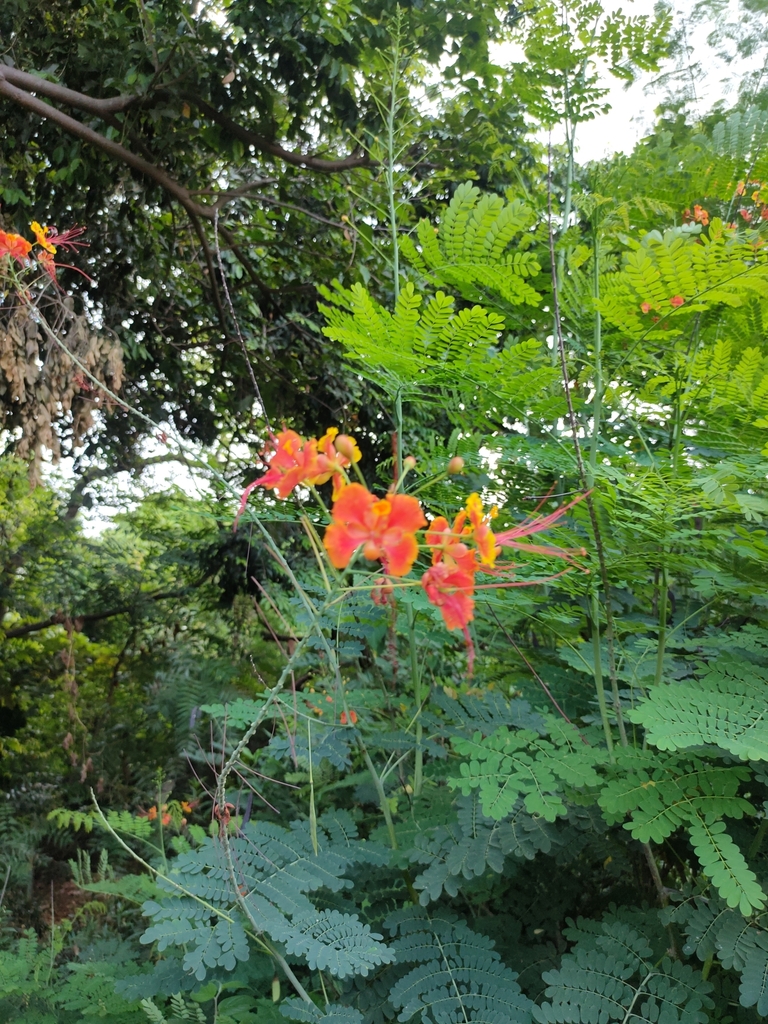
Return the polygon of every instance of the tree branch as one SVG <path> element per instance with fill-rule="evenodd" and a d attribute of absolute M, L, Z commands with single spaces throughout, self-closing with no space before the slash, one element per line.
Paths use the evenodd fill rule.
<path fill-rule="evenodd" d="M 156 165 L 132 152 L 119 143 L 109 139 L 42 100 L 15 86 L 9 79 L 8 71 L 14 71 L 0 66 L 0 94 L 39 116 L 56 124 L 72 135 L 92 144 L 106 153 L 154 181 L 180 202 L 187 212 L 200 218 L 213 219 L 215 212 L 213 208 L 196 203 L 187 189 Z"/>
<path fill-rule="evenodd" d="M 293 166 L 301 166 L 327 173 L 335 173 L 346 170 L 374 165 L 369 157 L 357 150 L 345 158 L 327 159 L 291 151 L 242 126 L 195 94 L 185 94 L 184 98 L 238 139 Z M 138 94 L 124 94 L 107 98 L 95 98 L 33 74 L 9 67 L 1 67 L 0 77 L 13 86 L 26 93 L 34 92 L 55 101 L 93 114 L 105 120 L 134 106 L 146 104 L 150 97 Z M 153 99 L 168 99 L 167 90 L 159 89 L 152 94 Z M 8 97 L 20 102 L 18 96 L 5 91 Z"/>
<path fill-rule="evenodd" d="M 58 611 L 47 619 L 25 624 L 3 631 L 5 639 L 12 639 L 22 637 L 45 629 L 55 625 L 70 624 L 75 631 L 80 631 L 85 624 L 100 621 L 130 612 L 134 606 L 130 605 L 126 605 L 107 611 L 73 616 Z M 186 594 L 188 589 L 144 595 L 149 601 L 155 601 L 180 598 Z"/>
<path fill-rule="evenodd" d="M 115 475 L 120 472 L 129 472 L 137 470 L 140 474 L 144 469 L 153 465 L 171 462 L 187 462 L 182 456 L 176 453 L 166 453 L 166 454 L 154 456 L 129 463 L 118 463 L 117 465 L 104 467 L 90 466 L 82 474 L 70 493 L 64 516 L 67 520 L 73 519 L 83 504 L 83 495 L 86 488 L 96 480 Z"/>
<path fill-rule="evenodd" d="M 233 136 L 241 141 L 294 166 L 301 166 L 326 173 L 334 173 L 357 168 L 374 166 L 374 163 L 366 153 L 360 153 L 358 149 L 348 156 L 340 159 L 329 159 L 301 154 L 289 150 L 257 133 L 245 128 L 192 92 L 184 95 L 190 104 L 194 104 L 199 110 L 222 127 Z"/>

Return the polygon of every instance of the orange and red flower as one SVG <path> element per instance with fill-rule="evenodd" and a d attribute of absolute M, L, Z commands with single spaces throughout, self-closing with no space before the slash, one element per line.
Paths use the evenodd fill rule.
<path fill-rule="evenodd" d="M 474 615 L 474 574 L 457 566 L 452 566 L 447 562 L 439 562 L 424 573 L 421 582 L 430 602 L 440 609 L 443 619 L 448 630 L 460 629 L 465 630 Z"/>
<path fill-rule="evenodd" d="M 339 435 L 338 428 L 332 427 L 317 441 L 318 459 L 318 465 L 321 471 L 317 476 L 306 481 L 313 485 L 320 485 L 333 478 L 333 488 L 332 499 L 336 501 L 347 482 L 345 470 L 351 465 L 360 461 L 361 453 L 355 439 L 348 435 Z"/>
<path fill-rule="evenodd" d="M 325 532 L 324 544 L 332 564 L 337 568 L 346 568 L 355 551 L 362 546 L 364 556 L 370 560 L 380 560 L 387 574 L 393 576 L 404 576 L 409 572 L 418 554 L 417 531 L 425 526 L 426 522 L 418 500 L 410 495 L 390 494 L 379 500 L 361 484 L 353 483 L 343 489 L 331 511 L 332 522 Z"/>
<path fill-rule="evenodd" d="M 59 233 L 55 227 L 49 226 L 42 226 L 34 220 L 30 226 L 36 238 L 36 244 L 52 256 L 56 254 L 58 247 L 74 251 L 79 247 L 87 246 L 88 242 L 74 241 L 87 230 L 82 227 L 75 227 Z"/>
<path fill-rule="evenodd" d="M 313 439 L 307 441 L 291 430 L 285 430 L 272 437 L 271 442 L 274 450 L 268 461 L 268 468 L 266 473 L 246 487 L 241 496 L 240 504 L 234 522 L 235 529 L 253 490 L 259 486 L 274 490 L 278 497 L 286 498 L 297 485 L 308 482 L 319 474 L 320 469 L 318 461 L 317 441 Z"/>
<path fill-rule="evenodd" d="M 24 265 L 32 248 L 32 244 L 18 234 L 7 232 L 0 230 L 0 258 L 7 255 L 16 260 L 20 265 Z"/>

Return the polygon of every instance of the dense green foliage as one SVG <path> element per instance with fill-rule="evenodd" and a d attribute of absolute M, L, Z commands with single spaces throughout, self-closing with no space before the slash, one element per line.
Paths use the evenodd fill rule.
<path fill-rule="evenodd" d="M 499 12 L 490 5 L 284 4 L 89 3 L 16 1 L 0 11 L 10 70 L 44 75 L 50 109 L 74 107 L 115 150 L 92 138 L 21 101 L 36 91 L 0 66 L 3 227 L 88 218 L 92 248 L 71 257 L 96 283 L 59 273 L 77 312 L 1 256 L 5 382 L 27 361 L 36 406 L 53 351 L 61 394 L 100 398 L 119 376 L 100 335 L 119 338 L 125 384 L 77 434 L 78 405 L 55 405 L 65 454 L 84 438 L 76 483 L 31 487 L 17 445 L 33 406 L 4 397 L 6 453 L 0 464 L 0 1017 L 11 1022 L 261 1024 L 290 1020 L 336 1024 L 545 1024 L 747 1024 L 768 1016 L 768 604 L 768 249 L 768 108 L 754 88 L 741 104 L 692 126 L 676 113 L 627 156 L 579 167 L 573 136 L 605 100 L 599 66 L 622 78 L 660 63 L 669 21 L 623 18 L 581 0 Z M 318 436 L 336 422 L 361 442 L 360 481 L 382 493 L 392 481 L 450 523 L 473 493 L 499 508 L 491 529 L 513 546 L 514 566 L 481 566 L 466 635 L 451 630 L 417 576 L 430 562 L 426 545 L 388 596 L 366 559 L 331 565 L 322 548 L 331 484 L 281 497 L 256 487 L 233 529 L 240 493 L 270 436 L 264 420 Z M 123 470 L 170 459 L 204 484 L 146 491 L 94 531 L 79 516 L 84 495 Z M 504 75 L 489 61 L 489 43 L 513 40 L 525 56 Z M 67 361 L 72 323 L 89 324 L 91 363 Z M 527 131 L 565 127 L 565 144 L 544 153 Z M 48 338 L 17 331 L 21 308 Z M 216 217 L 205 189 L 230 190 Z M 438 75 L 445 95 L 427 103 Z"/>

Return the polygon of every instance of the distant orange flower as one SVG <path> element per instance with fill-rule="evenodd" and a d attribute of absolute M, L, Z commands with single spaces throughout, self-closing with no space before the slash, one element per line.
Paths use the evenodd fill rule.
<path fill-rule="evenodd" d="M 741 208 L 738 212 L 743 219 L 746 223 L 750 223 L 753 218 L 751 212 L 744 208 Z"/>
<path fill-rule="evenodd" d="M 464 630 L 473 618 L 474 612 L 474 575 L 456 566 L 452 566 L 445 562 L 440 562 L 426 571 L 422 578 L 422 585 L 430 602 L 439 608 L 446 626 L 449 630 L 460 629 Z"/>
<path fill-rule="evenodd" d="M 358 717 L 354 710 L 350 709 L 349 716 L 349 720 L 353 725 L 357 723 Z M 345 726 L 348 722 L 348 719 L 346 711 L 343 711 L 340 716 L 340 723 Z"/>
<path fill-rule="evenodd" d="M 353 483 L 343 489 L 331 512 L 333 522 L 325 532 L 324 545 L 335 568 L 346 568 L 355 551 L 361 546 L 366 559 L 381 561 L 388 575 L 403 576 L 409 572 L 418 554 L 418 544 L 414 534 L 427 524 L 418 501 L 412 496 L 397 494 L 378 499 L 362 485 Z"/>
<path fill-rule="evenodd" d="M 495 505 L 485 514 L 479 494 L 473 493 L 468 498 L 466 504 L 466 513 L 471 525 L 470 535 L 475 542 L 482 564 L 492 566 L 495 560 L 496 552 L 496 544 L 494 535 L 490 528 L 490 521 L 498 516 Z"/>
<path fill-rule="evenodd" d="M 347 481 L 344 470 L 352 464 L 360 461 L 361 453 L 355 439 L 348 435 L 340 435 L 337 428 L 331 426 L 317 442 L 317 458 L 320 474 L 306 481 L 313 485 L 321 485 L 333 477 L 333 488 L 332 499 L 336 501 Z"/>
<path fill-rule="evenodd" d="M 694 205 L 694 220 L 704 226 L 709 225 L 709 216 L 708 211 L 704 209 L 699 205 Z"/>
<path fill-rule="evenodd" d="M 24 265 L 27 258 L 32 248 L 32 244 L 18 234 L 10 233 L 0 230 L 0 258 L 7 255 L 16 260 L 20 265 Z"/>
<path fill-rule="evenodd" d="M 642 312 L 646 314 L 650 312 L 652 308 L 651 304 L 647 302 L 643 302 L 640 307 Z"/>
<path fill-rule="evenodd" d="M 671 297 L 669 301 L 671 306 L 674 308 L 678 308 L 684 304 L 685 300 L 683 296 L 677 295 L 672 297 Z"/>
<path fill-rule="evenodd" d="M 235 529 L 246 506 L 249 496 L 255 488 L 260 486 L 274 490 L 278 497 L 285 498 L 289 496 L 296 486 L 317 477 L 320 471 L 318 460 L 317 443 L 316 439 L 306 440 L 292 430 L 284 430 L 271 438 L 272 453 L 268 458 L 268 468 L 266 473 L 246 487 L 241 496 L 239 507 L 233 524 Z"/>
<path fill-rule="evenodd" d="M 437 565 L 443 561 L 451 567 L 458 567 L 469 573 L 473 573 L 477 569 L 475 552 L 469 548 L 465 542 L 468 538 L 469 530 L 466 526 L 467 511 L 463 510 L 458 513 L 451 528 L 445 517 L 439 516 L 431 521 L 425 535 L 425 539 L 432 551 L 432 564 Z"/>

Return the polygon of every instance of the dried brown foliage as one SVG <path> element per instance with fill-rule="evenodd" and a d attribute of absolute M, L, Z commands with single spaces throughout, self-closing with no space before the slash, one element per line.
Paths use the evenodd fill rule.
<path fill-rule="evenodd" d="M 118 339 L 92 331 L 85 315 L 74 312 L 70 299 L 53 301 L 44 311 L 23 302 L 0 309 L 0 426 L 17 438 L 11 442 L 16 455 L 30 462 L 30 476 L 36 480 L 43 448 L 48 449 L 56 462 L 62 452 L 62 441 L 69 450 L 78 446 L 94 423 L 94 415 L 115 401 L 88 377 L 89 373 L 113 394 L 120 390 L 123 372 L 122 351 Z M 59 342 L 53 341 L 39 322 L 44 315 L 51 332 Z"/>

